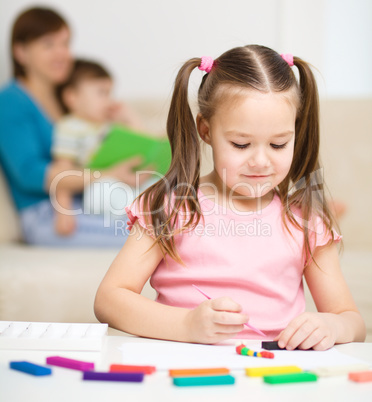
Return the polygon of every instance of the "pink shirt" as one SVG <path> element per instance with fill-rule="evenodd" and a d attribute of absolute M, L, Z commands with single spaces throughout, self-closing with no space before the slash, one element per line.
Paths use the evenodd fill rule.
<path fill-rule="evenodd" d="M 275 337 L 294 318 L 305 311 L 305 301 L 302 279 L 304 264 L 302 255 L 303 233 L 297 229 L 291 229 L 293 237 L 283 228 L 281 215 L 282 207 L 279 197 L 275 195 L 271 203 L 260 211 L 241 214 L 221 206 L 208 199 L 199 189 L 198 196 L 203 216 L 195 230 L 175 236 L 177 250 L 187 267 L 181 265 L 167 256 L 167 263 L 162 260 L 151 277 L 150 284 L 158 292 L 157 301 L 163 304 L 193 309 L 207 299 L 191 286 L 195 284 L 213 298 L 228 296 L 241 305 L 250 318 L 248 322 L 260 329 L 270 338 Z M 147 229 L 145 221 L 137 202 L 127 208 L 129 229 L 137 219 L 140 225 Z M 331 233 L 317 233 L 316 246 L 325 245 L 331 238 Z M 260 339 L 259 335 L 247 328 L 239 334 L 239 338 Z M 338 242 L 341 237 L 334 233 L 335 238 Z"/>

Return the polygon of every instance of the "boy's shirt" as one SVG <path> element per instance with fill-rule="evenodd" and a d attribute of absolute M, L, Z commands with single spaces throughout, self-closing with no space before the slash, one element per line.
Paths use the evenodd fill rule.
<path fill-rule="evenodd" d="M 72 115 L 67 115 L 60 120 L 55 126 L 52 150 L 52 154 L 54 158 L 68 158 L 77 165 L 81 167 L 85 167 L 99 147 L 109 130 L 110 123 L 96 124 Z"/>

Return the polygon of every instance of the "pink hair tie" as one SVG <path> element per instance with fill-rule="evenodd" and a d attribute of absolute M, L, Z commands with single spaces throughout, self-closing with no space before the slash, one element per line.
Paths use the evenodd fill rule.
<path fill-rule="evenodd" d="M 214 62 L 213 58 L 208 56 L 205 56 L 201 57 L 201 63 L 199 67 L 198 66 L 199 70 L 200 70 L 204 71 L 208 73 L 210 72 L 213 66 Z"/>
<path fill-rule="evenodd" d="M 292 67 L 294 64 L 293 55 L 291 54 L 282 54 L 280 55 L 288 64 L 288 65 Z"/>

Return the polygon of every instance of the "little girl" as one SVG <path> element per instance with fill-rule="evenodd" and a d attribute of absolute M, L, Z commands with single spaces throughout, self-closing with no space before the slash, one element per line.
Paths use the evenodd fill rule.
<path fill-rule="evenodd" d="M 333 229 L 334 223 L 324 197 L 318 157 L 319 147 L 319 118 L 317 86 L 309 65 L 299 58 L 288 55 L 280 55 L 267 47 L 252 45 L 231 49 L 215 60 L 207 57 L 189 59 L 183 66 L 177 76 L 168 118 L 167 130 L 172 149 L 172 164 L 166 176 L 143 193 L 127 210 L 131 234 L 100 285 L 95 299 L 95 312 L 98 319 L 118 329 L 141 336 L 186 342 L 215 343 L 237 336 L 258 339 L 257 333 L 244 326 L 247 322 L 265 333 L 267 339 L 277 340 L 280 347 L 322 350 L 332 347 L 336 343 L 363 341 L 365 337 L 365 326 L 341 273 L 336 244 L 342 239 Z M 188 101 L 188 78 L 196 67 L 205 72 L 198 93 L 199 112 L 195 123 Z M 200 179 L 200 154 L 198 133 L 203 141 L 213 148 L 214 170 Z M 318 313 L 306 313 L 302 279 L 304 275 L 317 307 Z M 146 282 L 151 276 L 151 284 L 158 294 L 156 302 L 140 295 Z M 212 299 L 207 299 L 191 285 L 201 288 Z M 294 75 L 293 66 L 297 67 L 299 79 Z"/>

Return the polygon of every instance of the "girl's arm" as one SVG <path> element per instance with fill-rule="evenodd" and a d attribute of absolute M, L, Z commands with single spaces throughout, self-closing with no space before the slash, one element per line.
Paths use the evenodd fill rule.
<path fill-rule="evenodd" d="M 334 244 L 318 247 L 315 251 L 314 259 L 318 265 L 313 262 L 305 269 L 304 275 L 318 311 L 318 313 L 304 313 L 292 320 L 287 327 L 277 338 L 280 347 L 285 347 L 290 350 L 295 348 L 306 349 L 325 350 L 338 343 L 361 342 L 365 341 L 366 331 L 364 322 L 357 308 L 340 269 L 337 246 Z"/>
<path fill-rule="evenodd" d="M 140 336 L 186 342 L 215 343 L 232 337 L 243 329 L 243 323 L 247 321 L 247 317 L 240 313 L 241 307 L 230 299 L 226 298 L 207 300 L 193 310 L 165 305 L 146 298 L 140 294 L 146 282 L 163 258 L 160 248 L 156 246 L 148 251 L 154 241 L 136 221 L 125 244 L 112 264 L 98 289 L 94 306 L 95 313 L 99 321 L 106 322 L 112 327 Z"/>

